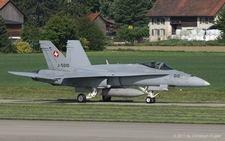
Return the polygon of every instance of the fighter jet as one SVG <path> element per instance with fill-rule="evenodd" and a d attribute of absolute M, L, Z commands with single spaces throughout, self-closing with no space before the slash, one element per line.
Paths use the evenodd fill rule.
<path fill-rule="evenodd" d="M 48 69 L 40 70 L 33 72 L 14 72 L 10 71 L 8 72 L 15 75 L 31 77 L 34 80 L 44 82 L 51 84 L 55 86 L 70 86 L 75 87 L 75 92 L 81 92 L 77 97 L 78 102 L 83 102 L 94 97 L 98 94 L 102 95 L 102 101 L 110 101 L 112 97 L 136 97 L 141 95 L 146 94 L 147 96 L 145 100 L 146 103 L 155 103 L 157 94 L 154 93 L 154 91 L 167 91 L 171 87 L 199 87 L 208 86 L 211 84 L 206 81 L 198 77 L 176 70 L 166 64 L 167 63 L 154 61 L 152 62 L 147 62 L 136 64 L 109 64 L 109 63 L 98 65 L 92 65 L 89 60 L 82 46 L 78 40 L 68 40 L 67 44 L 67 48 L 66 57 L 59 51 L 51 41 L 46 41 L 42 40 L 44 41 L 40 41 L 40 46 L 44 54 L 48 67 Z M 87 96 L 83 93 L 88 92 Z"/>

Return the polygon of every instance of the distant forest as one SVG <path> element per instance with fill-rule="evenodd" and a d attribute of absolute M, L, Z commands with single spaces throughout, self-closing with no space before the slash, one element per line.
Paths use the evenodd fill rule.
<path fill-rule="evenodd" d="M 80 17 L 87 15 L 91 13 L 98 13 L 105 18 L 110 19 L 114 19 L 118 26 L 126 24 L 126 25 L 141 26 L 147 25 L 148 19 L 144 16 L 147 12 L 153 5 L 156 0 L 138 0 L 140 1 L 134 0 L 11 0 L 26 16 L 28 20 L 34 21 L 37 27 L 41 27 L 45 26 L 46 22 L 54 15 L 60 15 L 64 16 L 65 15 L 70 16 L 75 18 Z"/>

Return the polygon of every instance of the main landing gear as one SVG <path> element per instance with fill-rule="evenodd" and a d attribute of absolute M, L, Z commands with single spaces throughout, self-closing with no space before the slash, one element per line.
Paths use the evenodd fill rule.
<path fill-rule="evenodd" d="M 147 104 L 148 103 L 155 103 L 156 101 L 155 96 L 154 98 L 148 97 L 147 96 L 145 100 Z"/>
<path fill-rule="evenodd" d="M 85 95 L 83 94 L 79 94 L 77 97 L 78 102 L 81 103 L 82 103 L 86 102 L 86 98 L 87 99 Z M 102 96 L 102 100 L 105 102 L 107 102 L 111 101 L 111 97 L 109 96 Z"/>
<path fill-rule="evenodd" d="M 78 103 L 79 102 L 81 103 L 86 102 L 86 99 L 90 99 L 96 96 L 97 94 L 97 89 L 95 88 L 91 88 L 91 90 L 87 96 L 86 98 L 86 95 L 82 94 L 82 93 L 77 96 Z"/>
<path fill-rule="evenodd" d="M 108 102 L 111 101 L 111 97 L 109 96 L 104 96 L 103 94 L 102 99 L 104 102 Z"/>
<path fill-rule="evenodd" d="M 83 94 L 79 94 L 77 97 L 78 102 L 82 103 L 85 102 L 86 102 L 86 96 Z"/>
<path fill-rule="evenodd" d="M 82 93 L 77 96 L 77 98 L 78 102 L 82 103 L 86 102 L 86 99 L 90 99 L 96 96 L 97 94 L 98 93 L 96 88 L 91 88 L 89 94 L 87 96 L 83 94 Z M 111 99 L 111 97 L 108 97 L 104 96 L 102 97 L 103 101 L 110 101 Z"/>
<path fill-rule="evenodd" d="M 144 87 L 139 86 L 139 89 L 146 94 L 147 94 L 146 100 L 145 98 L 146 103 L 155 103 L 156 102 L 156 98 L 155 97 L 160 93 L 154 94 L 154 91 L 152 90 L 148 91 L 148 87 L 142 88 Z"/>

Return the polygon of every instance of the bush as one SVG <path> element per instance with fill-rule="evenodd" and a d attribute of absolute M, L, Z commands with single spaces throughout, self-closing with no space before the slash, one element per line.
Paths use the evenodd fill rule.
<path fill-rule="evenodd" d="M 105 37 L 104 33 L 96 23 L 92 22 L 91 22 L 89 18 L 85 16 L 86 17 L 82 17 L 78 19 L 77 20 L 77 25 L 78 35 L 80 38 L 84 38 L 88 40 L 90 42 L 89 45 L 89 50 L 91 50 L 100 51 L 105 49 L 105 43 L 106 35 Z"/>
<path fill-rule="evenodd" d="M 83 37 L 79 38 L 80 41 L 82 45 L 84 50 L 87 51 L 89 50 L 89 46 L 90 42 L 85 38 L 81 38 Z"/>
<path fill-rule="evenodd" d="M 42 39 L 53 41 L 51 42 L 60 50 L 66 51 L 66 45 L 68 40 L 77 40 L 78 38 L 77 33 L 75 20 L 74 19 L 69 17 L 70 16 L 56 16 L 58 15 L 54 16 L 47 22 L 45 28 L 44 26 L 44 31 Z"/>
<path fill-rule="evenodd" d="M 17 53 L 21 53 L 19 54 L 26 53 L 31 53 L 33 51 L 29 44 L 29 43 L 22 41 L 16 41 L 15 44 L 17 51 Z"/>

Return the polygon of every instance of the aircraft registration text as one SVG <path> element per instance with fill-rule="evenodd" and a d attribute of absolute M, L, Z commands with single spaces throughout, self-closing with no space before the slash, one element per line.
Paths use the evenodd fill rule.
<path fill-rule="evenodd" d="M 65 63 L 60 63 L 62 64 L 58 64 L 58 67 L 70 67 L 70 65 Z"/>

